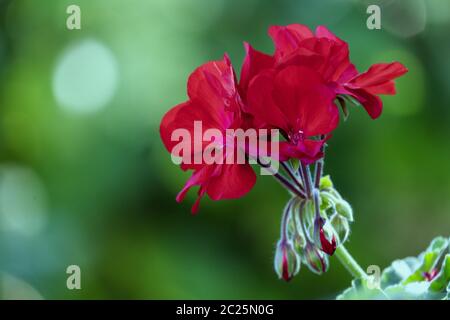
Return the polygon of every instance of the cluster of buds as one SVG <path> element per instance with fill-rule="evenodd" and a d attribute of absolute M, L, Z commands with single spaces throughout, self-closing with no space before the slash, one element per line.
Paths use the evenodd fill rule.
<path fill-rule="evenodd" d="M 349 225 L 353 220 L 353 215 L 351 207 L 334 188 L 329 176 L 319 177 L 317 183 L 310 183 L 310 188 L 305 188 L 304 197 L 294 194 L 287 204 L 282 215 L 280 238 L 277 244 L 274 262 L 274 267 L 280 279 L 288 281 L 299 272 L 302 263 L 313 272 L 320 275 L 328 270 L 329 264 L 329 256 L 333 255 L 337 247 L 341 245 L 348 239 L 350 231 Z M 290 173 L 295 174 L 291 166 Z M 309 175 L 309 171 L 304 174 Z"/>

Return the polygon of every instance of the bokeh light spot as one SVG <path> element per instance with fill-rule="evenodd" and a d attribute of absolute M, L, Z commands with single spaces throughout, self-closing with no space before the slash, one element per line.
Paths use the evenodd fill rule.
<path fill-rule="evenodd" d="M 118 78 L 118 69 L 116 60 L 112 52 L 97 40 L 87 39 L 72 45 L 66 49 L 56 65 L 53 77 L 53 90 L 55 97 L 61 108 L 67 111 L 75 113 L 92 113 L 104 108 L 113 96 L 117 86 Z"/>
<path fill-rule="evenodd" d="M 40 293 L 28 283 L 20 279 L 9 274 L 0 272 L 0 299 L 5 300 L 42 300 L 44 299 Z"/>
<path fill-rule="evenodd" d="M 0 167 L 0 213 L 1 229 L 5 231 L 14 232 L 27 236 L 32 236 L 38 234 L 45 227 L 47 219 L 47 200 L 45 188 L 37 175 L 31 170 L 27 168 L 12 166 Z"/>
<path fill-rule="evenodd" d="M 382 9 L 382 28 L 395 35 L 401 37 L 406 38 L 414 36 L 422 32 L 425 28 L 427 20 L 427 9 L 424 0 L 410 0 L 406 1 L 402 0 L 391 0 Z"/>

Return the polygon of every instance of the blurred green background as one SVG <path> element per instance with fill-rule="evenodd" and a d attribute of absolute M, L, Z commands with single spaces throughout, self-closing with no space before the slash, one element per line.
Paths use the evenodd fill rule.
<path fill-rule="evenodd" d="M 409 73 L 398 81 L 398 95 L 383 98 L 385 108 L 380 120 L 372 121 L 362 108 L 352 108 L 349 121 L 340 124 L 327 150 L 326 172 L 331 174 L 338 190 L 354 206 L 355 220 L 348 248 L 363 266 L 378 265 L 384 269 L 393 259 L 419 254 L 435 235 L 450 235 L 450 107 L 450 38 L 450 3 L 442 0 L 336 1 L 178 0 L 86 0 L 66 1 L 0 0 L 0 298 L 45 298 L 232 299 L 236 298 L 275 299 L 334 298 L 337 293 L 349 285 L 351 278 L 333 256 L 329 272 L 320 278 L 305 268 L 289 283 L 278 280 L 272 268 L 274 247 L 278 237 L 280 215 L 289 195 L 270 177 L 259 176 L 257 185 L 246 197 L 238 200 L 217 202 L 204 199 L 198 216 L 191 216 L 190 207 L 195 198 L 193 191 L 182 204 L 175 203 L 175 197 L 189 175 L 173 165 L 159 138 L 158 127 L 163 114 L 173 106 L 186 99 L 186 79 L 193 69 L 208 60 L 220 59 L 227 51 L 239 71 L 244 52 L 241 42 L 248 41 L 259 50 L 273 52 L 273 46 L 266 29 L 273 24 L 303 23 L 313 27 L 323 24 L 349 43 L 352 59 L 361 71 L 376 62 L 397 60 L 409 67 Z M 367 4 L 380 4 L 382 8 L 382 30 L 367 30 Z M 66 27 L 66 7 L 71 4 L 80 5 L 82 29 L 69 31 Z M 67 290 L 66 285 L 66 267 L 73 264 L 80 265 L 82 290 Z"/>

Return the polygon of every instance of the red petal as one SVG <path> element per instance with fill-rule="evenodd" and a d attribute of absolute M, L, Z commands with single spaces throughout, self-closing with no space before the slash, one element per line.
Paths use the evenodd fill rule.
<path fill-rule="evenodd" d="M 318 71 L 327 82 L 332 81 L 337 81 L 350 64 L 348 45 L 342 41 L 339 42 L 331 41 L 327 38 L 311 38 L 303 41 L 301 44 L 303 50 L 306 48 L 322 58 L 320 64 L 316 66 L 313 66 L 302 64 Z"/>
<path fill-rule="evenodd" d="M 207 189 L 207 193 L 213 200 L 232 199 L 240 198 L 250 191 L 256 182 L 256 176 L 252 168 L 249 164 L 223 164 L 221 167 L 221 172 L 213 179 L 209 183 Z"/>
<path fill-rule="evenodd" d="M 368 113 L 372 119 L 378 118 L 381 114 L 383 105 L 381 99 L 377 96 L 363 89 L 347 89 L 347 92 L 358 100 L 362 105 Z"/>
<path fill-rule="evenodd" d="M 308 68 L 300 66 L 290 66 L 280 71 L 275 78 L 273 96 L 276 103 L 289 121 L 291 128 L 294 132 L 302 131 L 306 137 L 327 134 L 336 128 L 339 120 L 339 113 L 338 109 L 333 102 L 336 96 L 333 90 L 328 87 L 317 72 Z"/>
<path fill-rule="evenodd" d="M 163 143 L 168 151 L 171 152 L 174 145 L 178 143 L 171 140 L 171 136 L 173 131 L 177 126 L 176 122 L 176 118 L 178 113 L 182 108 L 189 107 L 190 104 L 189 101 L 180 104 L 174 107 L 167 112 L 164 116 L 161 121 L 160 128 L 160 135 Z"/>
<path fill-rule="evenodd" d="M 326 140 L 311 140 L 307 140 L 301 141 L 296 145 L 286 141 L 280 142 L 279 149 L 280 154 L 279 159 L 280 161 L 284 161 L 288 160 L 292 158 L 299 159 L 305 164 L 310 164 L 314 162 L 323 157 L 323 153 L 321 149 Z"/>
<path fill-rule="evenodd" d="M 272 93 L 274 84 L 274 71 L 267 71 L 263 72 L 252 80 L 249 87 L 247 97 L 247 104 L 248 112 L 252 114 L 255 118 L 260 119 L 269 124 L 281 129 L 286 130 L 288 129 L 288 119 L 273 101 Z"/>
<path fill-rule="evenodd" d="M 321 25 L 317 27 L 315 31 L 315 36 L 319 38 L 326 38 L 330 40 L 332 40 L 340 44 L 346 43 L 345 42 L 333 34 L 329 29 L 322 25 Z"/>
<path fill-rule="evenodd" d="M 292 24 L 287 26 L 273 26 L 269 27 L 269 34 L 273 41 L 275 45 L 275 55 L 277 59 L 289 54 L 298 48 L 301 41 L 308 38 L 314 37 L 314 35 L 310 29 L 307 26 L 298 24 Z"/>
<path fill-rule="evenodd" d="M 358 75 L 358 72 L 356 68 L 353 64 L 350 63 L 342 73 L 337 81 L 340 84 L 344 84 L 348 82 L 351 79 Z"/>
<path fill-rule="evenodd" d="M 394 81 L 389 81 L 385 83 L 377 86 L 373 86 L 365 89 L 369 92 L 372 94 L 377 95 L 377 94 L 394 95 L 396 92 L 396 90 Z"/>
<path fill-rule="evenodd" d="M 198 197 L 192 208 L 192 213 L 196 213 L 198 211 L 199 203 L 204 194 L 207 193 L 210 198 L 214 200 L 231 199 L 240 198 L 250 191 L 256 182 L 256 176 L 251 166 L 247 164 L 224 164 L 222 165 L 209 165 L 195 171 L 188 180 L 183 188 L 176 197 L 177 202 L 181 202 L 191 187 L 196 186 L 200 186 L 198 193 Z"/>
<path fill-rule="evenodd" d="M 197 68 L 190 76 L 188 80 L 188 95 L 191 99 L 200 100 L 205 104 L 209 105 L 211 109 L 226 110 L 235 111 L 239 109 L 239 104 L 240 100 L 235 81 L 235 74 L 233 68 L 227 55 L 225 55 L 223 60 L 208 62 Z"/>
<path fill-rule="evenodd" d="M 349 83 L 349 87 L 354 88 L 363 88 L 368 89 L 371 87 L 376 87 L 384 84 L 404 74 L 408 71 L 401 63 L 397 62 L 391 63 L 381 63 L 372 65 L 367 71 L 353 78 Z"/>
<path fill-rule="evenodd" d="M 190 150 L 190 154 L 182 154 L 182 166 L 183 170 L 190 169 L 197 169 L 203 164 L 195 160 L 194 155 L 198 153 L 200 157 L 205 147 L 210 144 L 210 141 L 203 141 L 203 133 L 209 129 L 216 129 L 222 132 L 223 137 L 225 137 L 225 130 L 229 127 L 233 120 L 233 113 L 211 107 L 198 100 L 193 100 L 182 104 L 172 109 L 164 116 L 160 126 L 160 134 L 163 142 L 169 152 L 172 153 L 174 147 L 180 143 L 190 143 Z M 172 136 L 176 130 L 184 129 L 189 133 L 190 137 L 189 141 L 179 140 L 172 141 Z M 198 128 L 197 133 L 195 130 L 195 123 L 200 121 Z"/>
<path fill-rule="evenodd" d="M 189 189 L 194 186 L 199 185 L 200 187 L 198 194 L 198 197 L 192 208 L 192 213 L 196 213 L 199 207 L 199 203 L 205 192 L 207 187 L 208 181 L 217 169 L 217 166 L 209 165 L 211 166 L 206 166 L 200 169 L 201 170 L 196 170 L 188 180 L 182 190 L 178 194 L 176 198 L 176 202 L 181 202 L 184 198 Z"/>
<path fill-rule="evenodd" d="M 240 79 L 239 86 L 244 98 L 246 97 L 246 94 L 250 80 L 263 70 L 270 68 L 274 65 L 274 61 L 273 57 L 265 54 L 252 48 L 251 44 L 244 42 L 244 46 L 246 51 L 246 55 L 242 66 Z"/>

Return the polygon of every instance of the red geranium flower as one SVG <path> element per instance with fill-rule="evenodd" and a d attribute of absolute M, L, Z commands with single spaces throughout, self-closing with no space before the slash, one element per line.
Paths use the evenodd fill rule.
<path fill-rule="evenodd" d="M 222 60 L 209 62 L 196 69 L 189 78 L 187 88 L 189 100 L 173 108 L 163 117 L 160 127 L 160 135 L 167 150 L 171 153 L 179 141 L 173 141 L 172 135 L 176 129 L 186 129 L 193 138 L 194 134 L 195 121 L 201 121 L 202 130 L 213 129 L 218 130 L 223 136 L 223 141 L 213 141 L 224 150 L 226 146 L 233 137 L 227 137 L 226 129 L 240 128 L 244 125 L 245 119 L 241 112 L 241 100 L 237 89 L 234 70 L 227 55 Z M 217 163 L 208 164 L 203 162 L 195 162 L 195 156 L 201 156 L 210 143 L 208 141 L 201 143 L 192 138 L 190 153 L 181 155 L 181 168 L 184 170 L 191 169 L 195 171 L 177 197 L 178 202 L 182 201 L 189 189 L 194 186 L 199 186 L 198 197 L 192 208 L 193 213 L 197 212 L 200 200 L 204 194 L 208 194 L 210 198 L 214 200 L 238 198 L 246 194 L 253 186 L 256 180 L 256 176 L 249 164 L 228 164 L 224 159 L 223 164 Z M 228 154 L 224 151 L 222 157 L 234 157 L 234 153 Z"/>
<path fill-rule="evenodd" d="M 378 95 L 383 94 L 395 94 L 395 85 L 393 80 L 409 71 L 399 62 L 374 64 L 365 73 L 359 73 L 349 58 L 348 44 L 336 36 L 324 26 L 318 26 L 314 34 L 307 26 L 296 24 L 285 26 L 272 26 L 268 31 L 275 44 L 275 65 L 305 65 L 319 72 L 327 83 L 334 88 L 336 94 L 349 94 L 359 101 L 373 119 L 379 117 L 382 111 L 382 102 Z"/>
<path fill-rule="evenodd" d="M 188 81 L 188 92 L 189 100 L 175 107 L 164 116 L 160 128 L 161 137 L 166 148 L 172 153 L 178 142 L 172 140 L 172 135 L 176 129 L 183 128 L 193 135 L 195 121 L 202 121 L 203 129 L 216 129 L 223 134 L 222 141 L 214 141 L 223 150 L 233 140 L 233 136 L 227 136 L 226 130 L 234 128 L 279 128 L 287 141 L 280 142 L 280 154 L 278 160 L 283 161 L 292 158 L 300 159 L 304 164 L 313 163 L 323 156 L 323 145 L 338 124 L 339 113 L 334 101 L 342 95 L 350 95 L 360 102 L 372 118 L 378 117 L 382 109 L 382 103 L 378 94 L 395 94 L 394 79 L 407 72 L 406 68 L 398 62 L 387 64 L 376 64 L 363 73 L 359 73 L 349 59 L 348 45 L 323 26 L 317 27 L 314 33 L 307 27 L 299 24 L 284 26 L 273 26 L 269 28 L 269 34 L 275 43 L 275 51 L 273 55 L 268 55 L 252 48 L 249 44 L 245 43 L 246 53 L 241 72 L 240 82 L 237 83 L 233 68 L 227 55 L 223 60 L 206 63 L 194 71 Z M 255 182 L 256 177 L 249 164 L 209 164 L 192 160 L 203 153 L 210 145 L 210 141 L 202 141 L 196 143 L 194 139 L 188 152 L 183 153 L 180 167 L 184 170 L 193 170 L 193 174 L 179 194 L 176 200 L 181 201 L 192 186 L 199 185 L 198 198 L 192 209 L 195 212 L 203 195 L 208 194 L 213 200 L 237 198 L 248 192 Z M 222 154 L 225 158 L 233 156 L 234 151 Z M 259 151 L 252 148 L 251 156 L 257 156 Z"/>
<path fill-rule="evenodd" d="M 288 141 L 280 144 L 280 160 L 291 158 L 299 158 L 305 163 L 311 163 L 322 157 L 321 151 L 324 140 L 311 139 L 314 136 L 326 136 L 338 125 L 338 111 L 333 102 L 338 95 L 351 95 L 360 102 L 372 118 L 378 118 L 382 109 L 382 103 L 377 94 L 395 94 L 395 88 L 393 80 L 408 71 L 400 62 L 373 65 L 367 72 L 359 74 L 349 58 L 348 44 L 334 35 L 324 26 L 317 27 L 314 34 L 307 26 L 297 24 L 285 26 L 271 26 L 268 31 L 275 45 L 275 53 L 271 56 L 254 49 L 245 42 L 246 56 L 243 63 L 239 88 L 245 102 L 244 111 L 251 113 L 255 119 L 255 123 L 264 123 L 268 126 L 281 129 Z"/>

